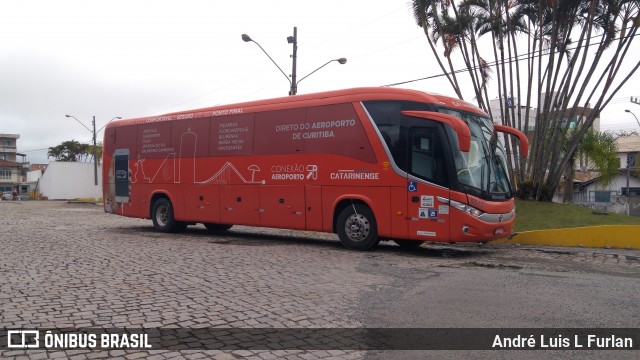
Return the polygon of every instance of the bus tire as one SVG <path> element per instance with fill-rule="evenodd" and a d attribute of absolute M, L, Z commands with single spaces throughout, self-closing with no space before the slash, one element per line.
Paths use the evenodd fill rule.
<path fill-rule="evenodd" d="M 349 249 L 366 251 L 372 249 L 378 244 L 379 240 L 377 230 L 377 223 L 374 215 L 371 209 L 366 205 L 355 203 L 343 209 L 338 216 L 337 223 L 337 233 L 342 244 Z"/>
<path fill-rule="evenodd" d="M 204 223 L 204 225 L 208 231 L 213 232 L 219 232 L 229 230 L 233 225 L 224 224 L 210 223 Z"/>
<path fill-rule="evenodd" d="M 412 240 L 398 240 L 394 239 L 393 241 L 398 245 L 403 248 L 407 248 L 407 249 L 420 247 L 426 241 Z"/>
<path fill-rule="evenodd" d="M 154 228 L 157 231 L 167 233 L 183 231 L 186 227 L 186 223 L 175 220 L 171 202 L 166 198 L 162 197 L 157 199 L 153 204 L 151 216 Z"/>

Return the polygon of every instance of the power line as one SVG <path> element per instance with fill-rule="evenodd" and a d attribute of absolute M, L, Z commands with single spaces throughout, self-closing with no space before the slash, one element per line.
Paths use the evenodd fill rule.
<path fill-rule="evenodd" d="M 38 149 L 26 150 L 20 150 L 19 152 L 23 153 L 30 152 L 42 151 L 47 150 L 48 152 L 49 148 L 49 147 L 45 148 Z"/>
<path fill-rule="evenodd" d="M 425 80 L 431 79 L 448 75 L 455 74 L 468 71 L 468 67 L 463 69 L 459 69 L 452 72 L 447 72 L 440 74 L 399 82 L 381 86 L 385 87 L 390 87 Z M 531 56 L 535 56 L 541 50 L 536 50 L 532 53 L 529 52 L 518 56 L 513 59 L 497 60 L 487 63 L 487 66 L 492 66 L 502 62 L 503 66 L 506 63 L 511 63 L 515 61 L 519 61 L 527 59 Z M 597 37 L 602 37 L 606 34 L 600 35 L 594 35 L 589 38 L 593 39 Z M 598 44 L 592 42 L 591 44 L 583 46 L 587 48 Z M 640 33 L 633 35 L 628 35 L 625 37 L 633 37 L 640 36 Z M 478 65 L 470 68 L 474 70 L 478 69 Z M 566 49 L 569 50 L 574 50 L 578 48 L 578 47 Z M 549 54 L 549 50 L 542 50 L 542 52 L 547 52 Z M 621 38 L 615 38 L 614 41 Z M 557 53 L 558 51 L 554 51 Z"/>
<path fill-rule="evenodd" d="M 401 10 L 406 7 L 403 6 L 371 20 L 362 23 L 350 29 L 340 33 L 340 37 L 342 37 L 346 34 L 353 32 L 362 28 L 368 25 L 376 22 Z M 191 102 L 221 90 L 233 84 L 234 83 L 230 83 L 211 91 L 182 102 L 178 104 L 163 109 L 158 111 L 163 112 Z M 377 52 L 409 42 L 414 40 L 417 38 L 413 38 L 408 40 L 398 43 L 391 45 L 385 47 L 366 54 L 355 57 L 355 58 L 359 58 L 367 56 Z M 271 86 L 265 86 L 246 95 L 240 97 L 231 102 L 236 102 L 248 97 Z M 331 40 L 326 40 L 328 41 L 318 43 L 322 45 L 330 41 Z"/>
<path fill-rule="evenodd" d="M 44 148 L 27 150 L 23 150 L 17 151 L 23 153 L 31 152 L 44 151 L 48 151 L 49 149 L 49 148 L 57 146 L 58 145 L 52 145 L 54 146 Z M 93 145 L 92 140 L 91 138 L 90 140 L 77 141 L 79 142 L 77 143 L 88 145 Z"/>

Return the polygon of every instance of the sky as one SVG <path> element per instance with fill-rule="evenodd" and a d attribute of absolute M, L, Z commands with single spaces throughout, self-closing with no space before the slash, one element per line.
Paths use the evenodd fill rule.
<path fill-rule="evenodd" d="M 72 115 L 90 129 L 94 115 L 98 130 L 115 117 L 131 118 L 288 95 L 289 81 L 255 43 L 242 42 L 241 35 L 246 33 L 264 48 L 287 76 L 291 73 L 292 46 L 286 42 L 296 26 L 298 40 L 297 75 L 299 80 L 330 60 L 346 57 L 347 64 L 332 62 L 299 83 L 298 94 L 363 86 L 379 86 L 442 74 L 421 29 L 415 24 L 408 0 L 128 0 L 1 0 L 0 5 L 0 133 L 20 134 L 17 151 L 27 155 L 26 160 L 32 163 L 47 163 L 47 148 L 72 139 L 86 143 L 92 141 L 92 132 L 64 114 Z M 601 115 L 601 129 L 606 130 L 640 130 L 632 115 L 623 111 L 629 108 L 640 117 L 640 105 L 630 103 L 630 96 L 640 97 L 640 74 L 635 74 Z M 444 78 L 436 78 L 404 84 L 400 87 L 456 96 Z M 636 41 L 630 54 L 640 54 L 640 41 Z M 471 100 L 473 94 L 468 91 L 466 100 Z"/>

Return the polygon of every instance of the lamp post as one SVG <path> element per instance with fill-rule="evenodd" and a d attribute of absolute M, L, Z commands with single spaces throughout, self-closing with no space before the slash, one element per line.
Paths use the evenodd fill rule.
<path fill-rule="evenodd" d="M 632 114 L 638 123 L 639 127 L 640 125 L 640 120 L 638 120 L 638 117 L 632 112 L 628 109 L 625 109 L 625 112 Z"/>
<path fill-rule="evenodd" d="M 293 45 L 292 64 L 292 73 L 290 79 L 271 57 L 262 47 L 261 45 L 254 40 L 247 34 L 242 34 L 242 40 L 246 42 L 252 42 L 256 44 L 265 54 L 287 79 L 290 84 L 290 88 L 289 95 L 297 95 L 297 87 L 300 81 L 301 81 L 322 68 L 332 62 L 335 61 L 341 64 L 345 64 L 348 60 L 344 58 L 335 59 L 331 60 L 319 67 L 299 80 L 297 80 L 297 27 L 294 27 L 293 32 L 294 30 L 293 36 L 287 36 L 287 42 Z"/>
<path fill-rule="evenodd" d="M 94 166 L 94 185 L 97 186 L 98 184 L 97 160 L 97 140 L 96 142 L 97 133 L 101 131 L 107 124 L 116 119 L 121 119 L 121 117 L 113 117 L 110 121 L 97 131 L 96 132 L 95 116 L 93 116 L 92 125 L 93 129 L 92 130 L 74 116 L 66 114 L 65 117 L 72 118 L 82 125 L 83 127 L 92 132 L 93 140 L 93 144 Z"/>
<path fill-rule="evenodd" d="M 303 80 L 309 76 L 316 72 L 330 63 L 335 61 L 341 64 L 345 64 L 347 61 L 347 59 L 343 57 L 344 58 L 335 59 L 327 61 L 326 63 L 316 69 L 299 80 L 298 81 L 297 83 L 301 82 Z M 296 90 L 297 88 L 297 84 L 296 85 Z"/>
<path fill-rule="evenodd" d="M 122 119 L 123 118 L 119 116 L 115 116 L 117 117 L 114 117 L 99 129 L 97 130 L 96 134 L 103 130 L 108 124 L 114 120 L 118 119 Z"/>
<path fill-rule="evenodd" d="M 632 164 L 631 163 L 631 152 L 627 152 L 627 175 L 626 184 L 628 215 L 630 215 L 630 210 L 631 206 L 630 201 L 630 173 Z M 625 109 L 625 112 L 632 114 L 638 123 L 639 127 L 640 126 L 640 122 L 637 117 L 633 112 L 628 109 Z M 634 152 L 634 168 L 635 166 L 635 160 L 638 152 Z"/>

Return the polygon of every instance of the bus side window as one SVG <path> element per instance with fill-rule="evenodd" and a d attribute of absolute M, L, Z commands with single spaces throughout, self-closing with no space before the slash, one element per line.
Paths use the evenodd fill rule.
<path fill-rule="evenodd" d="M 381 131 L 381 135 L 388 148 L 391 148 L 391 139 L 389 135 L 386 131 L 382 130 Z"/>
<path fill-rule="evenodd" d="M 408 171 L 406 164 L 407 164 L 407 148 L 406 140 L 408 131 L 406 127 L 395 124 L 381 124 L 379 127 L 382 137 L 386 144 L 394 161 L 399 168 L 404 171 Z"/>

